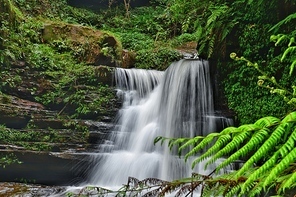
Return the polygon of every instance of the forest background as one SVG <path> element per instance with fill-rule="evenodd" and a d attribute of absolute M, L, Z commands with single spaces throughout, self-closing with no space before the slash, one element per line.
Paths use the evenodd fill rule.
<path fill-rule="evenodd" d="M 76 24 L 103 31 L 115 37 L 117 42 L 116 49 L 101 45 L 102 53 L 111 54 L 115 60 L 123 49 L 130 51 L 134 56 L 133 66 L 137 68 L 164 70 L 173 62 L 182 57 L 178 49 L 185 47 L 196 48 L 201 58 L 209 59 L 213 68 L 217 70 L 220 90 L 225 97 L 221 99 L 222 105 L 235 112 L 237 124 L 246 125 L 254 122 L 263 117 L 278 117 L 269 121 L 270 124 L 260 123 L 260 128 L 251 127 L 246 138 L 237 137 L 244 146 L 249 141 L 255 142 L 252 136 L 263 130 L 269 129 L 264 138 L 254 148 L 263 146 L 265 140 L 272 136 L 275 131 L 286 131 L 285 137 L 278 141 L 273 140 L 268 149 L 263 149 L 265 156 L 251 161 L 259 166 L 264 166 L 265 162 L 271 164 L 264 168 L 263 178 L 258 175 L 259 171 L 241 171 L 233 177 L 238 178 L 247 173 L 257 172 L 251 179 L 239 179 L 243 182 L 236 182 L 237 190 L 233 191 L 226 189 L 227 184 L 220 190 L 226 194 L 253 192 L 257 194 L 269 188 L 277 188 L 278 195 L 284 193 L 286 188 L 290 189 L 295 187 L 295 165 L 296 155 L 294 146 L 295 142 L 295 118 L 293 112 L 295 108 L 295 68 L 296 3 L 292 0 L 260 0 L 256 1 L 250 0 L 214 0 L 209 2 L 205 0 L 194 0 L 186 1 L 150 0 L 147 5 L 140 7 L 131 7 L 133 1 L 125 1 L 115 4 L 115 1 L 108 1 L 108 6 L 94 11 L 69 6 L 67 1 L 1 0 L 1 24 L 0 33 L 1 93 L 3 103 L 10 90 L 18 86 L 21 82 L 21 78 L 15 73 L 10 72 L 10 67 L 20 60 L 25 61 L 31 69 L 37 70 L 41 74 L 51 77 L 55 88 L 42 95 L 33 95 L 34 100 L 48 107 L 57 104 L 67 105 L 75 103 L 75 110 L 71 113 L 72 117 L 79 118 L 89 115 L 95 109 L 100 109 L 101 113 L 110 106 L 110 100 L 113 96 L 108 86 L 101 85 L 96 102 L 85 102 L 84 93 L 93 89 L 93 84 L 97 83 L 94 75 L 89 75 L 86 62 L 76 61 L 85 53 L 82 49 L 64 40 L 60 40 L 44 44 L 41 35 L 44 24 L 52 21 L 57 24 Z M 244 135 L 246 130 L 241 128 L 235 131 L 225 132 L 229 139 L 223 145 L 229 144 L 241 131 Z M 242 146 L 235 143 L 233 149 L 224 151 L 224 155 L 233 155 Z M 84 89 L 70 88 L 77 79 L 84 83 Z M 191 141 L 188 139 L 174 139 L 171 143 L 183 145 Z M 252 158 L 251 154 L 255 155 L 253 148 L 251 151 L 234 157 Z M 256 183 L 259 189 L 255 191 L 250 189 L 249 182 Z M 281 161 L 285 161 L 280 170 L 272 170 Z M 202 139 L 218 140 L 223 133 L 217 137 Z M 292 151 L 288 159 L 284 160 L 284 155 Z M 192 152 L 188 153 L 188 157 L 195 153 L 197 149 Z M 213 150 L 203 158 L 214 154 Z M 233 185 L 232 179 L 226 183 Z M 223 156 L 220 152 L 217 158 Z M 35 92 L 34 86 L 30 91 Z M 272 176 L 267 178 L 271 171 Z M 275 180 L 276 175 L 280 177 Z"/>

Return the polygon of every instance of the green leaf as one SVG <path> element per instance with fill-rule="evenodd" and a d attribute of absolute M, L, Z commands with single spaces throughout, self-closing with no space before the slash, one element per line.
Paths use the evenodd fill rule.
<path fill-rule="evenodd" d="M 276 178 L 279 174 L 283 173 L 284 170 L 292 163 L 296 161 L 296 148 L 295 148 L 285 156 L 270 172 L 268 177 L 265 180 L 263 184 L 264 187 L 266 187 L 276 180 Z"/>
<path fill-rule="evenodd" d="M 287 189 L 291 188 L 292 184 L 295 184 L 296 182 L 296 171 L 294 171 L 289 179 L 285 180 L 282 184 L 279 189 L 282 191 L 285 191 L 283 190 Z"/>
<path fill-rule="evenodd" d="M 270 136 L 258 150 L 250 157 L 236 175 L 236 177 L 238 177 L 242 175 L 248 168 L 250 168 L 257 162 L 261 159 L 262 159 L 273 150 L 274 146 L 276 146 L 280 141 L 282 137 L 285 133 L 286 132 L 290 130 L 291 124 L 284 121 L 286 119 L 291 119 L 286 117 L 282 122 L 283 123 L 278 126 L 277 126 Z M 258 178 L 255 176 L 254 176 L 254 177 Z M 248 181 L 250 179 L 249 177 Z"/>
<path fill-rule="evenodd" d="M 185 161 L 187 161 L 189 157 L 193 156 L 194 155 L 199 151 L 204 148 L 210 143 L 211 143 L 213 139 L 220 135 L 219 133 L 212 133 L 208 135 L 196 146 L 185 155 Z"/>
<path fill-rule="evenodd" d="M 296 65 L 296 59 L 295 59 L 290 66 L 290 68 L 289 75 L 292 76 L 292 74 Z"/>
<path fill-rule="evenodd" d="M 293 54 L 296 50 L 296 46 L 291 46 L 293 47 L 288 47 L 284 52 L 281 58 L 282 63 L 283 62 L 288 54 L 290 53 Z"/>
<path fill-rule="evenodd" d="M 260 130 L 255 132 L 255 133 L 249 141 L 242 147 L 237 151 L 232 154 L 225 160 L 220 164 L 217 166 L 216 170 L 219 171 L 223 168 L 235 161 L 246 156 L 259 147 L 266 139 L 269 133 L 269 129 L 268 128 L 264 128 Z"/>
<path fill-rule="evenodd" d="M 192 168 L 194 168 L 196 164 L 202 161 L 211 156 L 218 151 L 223 147 L 231 140 L 231 136 L 229 134 L 225 134 L 227 135 L 220 136 L 216 142 L 212 147 L 208 149 L 206 153 L 203 154 L 193 161 L 192 166 Z"/>

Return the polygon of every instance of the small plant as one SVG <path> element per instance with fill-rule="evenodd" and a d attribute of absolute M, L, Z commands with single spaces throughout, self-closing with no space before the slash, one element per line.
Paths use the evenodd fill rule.
<path fill-rule="evenodd" d="M 233 59 L 239 61 L 243 61 L 247 62 L 247 65 L 253 67 L 262 74 L 262 75 L 258 77 L 258 83 L 257 81 L 258 86 L 266 88 L 270 90 L 270 93 L 280 95 L 287 103 L 296 107 L 296 86 L 292 85 L 291 90 L 288 90 L 284 87 L 279 84 L 274 76 L 271 77 L 266 73 L 260 69 L 257 63 L 253 63 L 245 58 L 243 57 L 238 57 L 235 53 L 231 53 L 230 56 Z M 294 68 L 293 62 L 290 68 L 290 74 L 291 76 Z M 268 82 L 271 84 L 267 84 L 266 86 L 266 82 Z"/>
<path fill-rule="evenodd" d="M 8 153 L 10 154 L 4 154 L 6 155 L 1 154 L 0 157 L 0 165 L 3 169 L 4 168 L 8 165 L 15 164 L 13 163 L 21 164 L 22 162 L 18 160 L 16 156 L 12 153 Z"/>

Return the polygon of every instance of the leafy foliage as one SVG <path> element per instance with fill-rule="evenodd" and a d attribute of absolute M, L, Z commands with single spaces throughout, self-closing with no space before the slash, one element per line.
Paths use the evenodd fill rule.
<path fill-rule="evenodd" d="M 18 25 L 12 25 L 13 23 L 8 16 L 2 16 L 0 31 L 1 48 L 0 52 L 1 74 L 0 87 L 2 91 L 8 91 L 12 88 L 16 88 L 22 84 L 22 81 L 27 81 L 26 77 L 33 75 L 40 84 L 35 84 L 30 87 L 33 101 L 38 101 L 48 107 L 58 106 L 53 109 L 60 110 L 60 114 L 66 112 L 74 117 L 85 117 L 91 115 L 97 116 L 100 113 L 105 113 L 110 105 L 114 104 L 114 95 L 111 88 L 100 83 L 104 69 L 89 66 L 84 63 L 78 63 L 77 56 L 83 56 L 83 49 L 78 46 L 74 46 L 66 40 L 62 40 L 49 43 L 44 42 L 41 35 L 45 19 L 52 19 L 59 15 L 59 19 L 53 19 L 67 21 L 72 17 L 70 22 L 83 24 L 85 17 L 98 16 L 93 13 L 68 6 L 66 1 L 52 2 L 45 0 L 42 1 L 43 5 L 35 1 L 28 1 L 17 0 L 15 1 L 8 1 L 12 11 L 11 15 L 17 17 L 14 21 Z M 29 76 L 23 76 L 11 69 L 11 65 L 18 61 L 25 62 L 25 66 L 21 69 Z M 6 0 L 0 2 L 5 4 Z M 40 20 L 41 14 L 44 18 Z M 93 23 L 95 18 L 91 18 Z M 80 16 L 84 14 L 84 17 Z"/>
<path fill-rule="evenodd" d="M 21 164 L 22 162 L 18 160 L 16 156 L 12 153 L 8 153 L 10 154 L 1 154 L 0 157 L 0 165 L 3 169 L 4 168 L 8 165 L 15 164 L 13 163 Z"/>
<path fill-rule="evenodd" d="M 213 195 L 217 196 L 221 195 L 226 196 L 255 196 L 274 191 L 278 196 L 284 195 L 286 191 L 295 189 L 296 157 L 296 111 L 292 111 L 286 115 L 281 119 L 271 116 L 261 118 L 253 124 L 245 124 L 238 127 L 230 127 L 226 128 L 219 133 L 211 133 L 204 137 L 198 136 L 191 138 L 168 139 L 163 137 L 156 137 L 155 143 L 162 141 L 169 140 L 169 147 L 178 146 L 179 153 L 187 148 L 193 146 L 185 155 L 185 161 L 190 157 L 195 157 L 203 150 L 202 154 L 195 159 L 192 163 L 192 169 L 197 163 L 206 160 L 205 168 L 210 164 L 217 162 L 219 158 L 224 160 L 220 163 L 218 163 L 215 172 L 217 173 L 228 166 L 239 161 L 243 161 L 240 168 L 224 175 L 218 175 L 212 180 L 217 180 L 214 185 L 204 180 L 205 186 L 211 188 L 208 190 L 203 188 L 201 193 L 205 196 Z M 282 97 L 284 101 L 290 105 L 295 109 L 296 105 L 295 100 L 295 86 L 291 86 L 292 91 L 280 85 L 275 78 L 270 76 L 259 68 L 258 63 L 253 63 L 243 57 L 238 57 L 235 53 L 231 53 L 230 57 L 235 60 L 247 62 L 247 65 L 254 68 L 262 74 L 259 78 L 258 85 L 269 89 L 271 93 L 277 94 Z M 225 176 L 229 177 L 224 179 L 226 186 L 219 181 Z M 290 74 L 293 67 L 292 64 L 290 67 Z M 269 85 L 262 85 L 267 81 Z M 276 36 L 275 41 L 281 38 Z M 210 149 L 207 145 L 211 145 Z"/>
<path fill-rule="evenodd" d="M 246 27 L 241 40 L 242 49 L 237 53 L 242 55 L 241 59 L 237 57 L 237 60 L 243 60 L 247 62 L 249 66 L 245 67 L 243 61 L 234 61 L 233 63 L 229 63 L 227 67 L 220 68 L 228 73 L 225 77 L 224 85 L 229 107 L 237 112 L 240 123 L 244 124 L 252 122 L 261 117 L 271 115 L 281 117 L 285 115 L 286 111 L 290 111 L 294 109 L 292 93 L 294 90 L 295 78 L 290 77 L 294 75 L 295 57 L 294 44 L 295 34 L 295 30 L 289 31 L 291 25 L 283 26 L 281 25 L 285 23 L 281 21 L 273 26 L 266 25 L 261 30 L 254 25 Z M 271 39 L 264 40 L 258 35 L 267 34 L 274 31 L 275 35 L 267 36 Z M 291 22 L 289 14 L 287 17 L 283 19 L 287 24 Z M 278 27 L 282 27 L 284 33 L 279 33 L 276 31 Z M 257 64 L 245 60 L 251 58 L 258 62 Z M 267 88 L 270 91 L 263 91 L 259 86 Z M 274 42 L 274 46 L 270 45 L 265 44 L 271 41 Z M 258 71 L 261 75 L 258 82 L 257 75 Z M 292 105 L 286 105 L 288 99 Z M 255 101 L 258 105 L 252 105 Z M 277 93 L 270 95 L 269 92 Z M 250 110 L 253 113 L 250 115 Z M 239 104 L 244 103 L 244 105 Z"/>
<path fill-rule="evenodd" d="M 206 151 L 192 163 L 192 167 L 203 160 L 207 159 L 206 166 L 215 162 L 221 158 L 226 158 L 216 167 L 215 172 L 217 173 L 222 169 L 231 164 L 240 160 L 245 160 L 242 167 L 238 170 L 225 175 L 219 175 L 215 178 L 209 178 L 203 181 L 206 186 L 212 188 L 209 194 L 217 196 L 219 194 L 214 192 L 213 187 L 224 196 L 232 196 L 236 195 L 241 196 L 245 195 L 254 196 L 264 191 L 266 192 L 272 188 L 276 188 L 277 195 L 283 194 L 288 189 L 294 188 L 295 174 L 296 151 L 295 147 L 296 141 L 296 112 L 292 112 L 281 120 L 274 117 L 265 117 L 258 120 L 253 124 L 245 125 L 238 127 L 229 127 L 218 133 L 212 133 L 204 137 L 198 136 L 191 139 L 170 139 L 170 144 L 179 145 L 179 151 L 194 144 L 194 148 L 189 151 L 184 158 L 195 156 L 201 149 Z M 215 142 L 211 148 L 206 150 L 208 142 Z M 165 138 L 159 137 L 154 142 L 166 140 Z M 195 185 L 198 181 L 192 180 L 191 184 Z M 227 187 L 221 183 L 223 178 Z M 227 176 L 226 180 L 224 176 Z M 215 182 L 220 184 L 214 184 Z"/>
<path fill-rule="evenodd" d="M 58 130 L 47 128 L 47 131 L 42 132 L 40 131 L 36 131 L 36 126 L 32 120 L 24 130 L 20 130 L 8 128 L 3 125 L 0 125 L 0 143 L 5 144 L 13 146 L 18 146 L 23 147 L 28 150 L 37 151 L 49 151 L 55 146 L 54 143 L 64 143 L 68 141 L 68 136 Z M 70 135 L 73 141 L 86 141 L 88 136 L 87 132 L 85 132 L 85 128 L 83 128 L 76 122 L 75 124 L 68 119 L 65 124 L 65 128 L 70 128 L 74 131 Z M 15 161 L 16 158 L 12 160 Z M 1 167 L 1 161 L 0 164 Z"/>

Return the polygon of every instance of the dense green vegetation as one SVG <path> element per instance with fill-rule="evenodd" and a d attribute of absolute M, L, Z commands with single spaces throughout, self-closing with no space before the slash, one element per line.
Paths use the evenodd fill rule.
<path fill-rule="evenodd" d="M 56 110 L 66 111 L 65 108 L 71 110 L 67 112 L 74 117 L 82 117 L 85 115 L 96 113 L 104 113 L 114 97 L 113 91 L 106 85 L 100 85 L 102 71 L 96 67 L 89 67 L 86 60 L 80 58 L 86 55 L 83 47 L 66 39 L 56 40 L 48 43 L 43 40 L 42 33 L 45 24 L 49 24 L 53 21 L 62 25 L 68 22 L 75 23 L 82 22 L 88 18 L 79 18 L 83 11 L 79 12 L 75 9 L 68 6 L 65 1 L 58 1 L 54 2 L 42 1 L 42 3 L 34 1 L 1 1 L 4 13 L 1 17 L 0 41 L 1 85 L 1 90 L 6 93 L 20 86 L 27 78 L 16 72 L 26 72 L 30 75 L 35 77 L 31 79 L 36 81 L 29 89 L 32 96 L 31 100 L 39 102 L 48 107 L 57 106 Z M 19 62 L 25 62 L 25 68 L 14 71 L 11 67 Z M 91 12 L 87 12 L 87 17 L 91 17 Z"/>
<path fill-rule="evenodd" d="M 41 35 L 45 24 L 73 24 L 87 26 L 93 29 L 104 30 L 105 35 L 114 35 L 120 44 L 114 49 L 99 40 L 101 49 L 112 58 L 118 58 L 121 49 L 128 49 L 136 54 L 135 67 L 142 68 L 165 70 L 171 62 L 181 58 L 176 49 L 190 43 L 196 44 L 200 57 L 210 59 L 212 67 L 219 72 L 228 107 L 236 112 L 238 121 L 243 126 L 227 128 L 220 133 L 214 133 L 205 137 L 199 136 L 192 139 L 172 139 L 170 145 L 181 145 L 180 149 L 199 142 L 185 157 L 190 157 L 210 142 L 215 142 L 214 146 L 205 153 L 197 162 L 211 156 L 210 163 L 224 156 L 230 156 L 217 170 L 239 159 L 247 161 L 243 168 L 230 174 L 216 177 L 195 175 L 189 178 L 170 183 L 166 182 L 159 194 L 181 188 L 180 193 L 191 192 L 193 182 L 195 187 L 202 184 L 205 195 L 211 195 L 215 192 L 225 196 L 232 196 L 233 194 L 253 196 L 273 189 L 278 195 L 285 195 L 286 190 L 295 188 L 295 111 L 295 87 L 296 83 L 295 72 L 295 38 L 296 2 L 292 0 L 279 1 L 275 0 L 223 0 L 197 0 L 183 1 L 153 0 L 150 7 L 129 8 L 122 6 L 112 6 L 97 13 L 71 7 L 65 1 L 1 0 L 0 33 L 0 54 L 1 74 L 0 87 L 2 92 L 7 93 L 22 84 L 23 78 L 11 68 L 19 62 L 24 61 L 26 66 L 24 71 L 40 79 L 44 79 L 42 95 L 36 85 L 29 88 L 32 100 L 37 101 L 49 108 L 56 108 L 61 114 L 65 113 L 75 118 L 85 118 L 94 114 L 102 114 L 112 105 L 114 95 L 111 88 L 100 84 L 101 71 L 90 67 L 84 58 L 85 52 L 84 44 L 75 45 L 71 40 L 61 39 L 46 43 Z M 161 181 L 148 179 L 147 183 L 165 183 Z M 2 131 L 3 139 L 10 140 Z M 232 58 L 239 61 L 233 61 L 229 56 L 233 51 Z M 45 136 L 48 141 L 53 139 Z M 6 132 L 6 127 L 0 129 Z"/>
<path fill-rule="evenodd" d="M 246 160 L 242 168 L 229 174 L 215 177 L 195 174 L 191 177 L 170 182 L 153 179 L 138 180 L 132 179 L 124 190 L 129 189 L 135 192 L 141 192 L 143 188 L 156 188 L 145 196 L 157 196 L 177 190 L 177 195 L 190 195 L 196 188 L 201 187 L 202 196 L 255 196 L 267 193 L 273 193 L 278 196 L 294 195 L 292 190 L 289 195 L 289 189 L 295 188 L 295 163 L 296 159 L 295 148 L 295 97 L 295 37 L 295 2 L 286 1 L 280 6 L 277 1 L 213 1 L 209 2 L 203 1 L 196 2 L 192 1 L 175 1 L 169 4 L 165 4 L 165 11 L 170 14 L 166 25 L 174 25 L 174 36 L 189 34 L 198 41 L 198 50 L 203 57 L 218 60 L 218 67 L 224 74 L 224 86 L 229 106 L 237 112 L 239 121 L 244 125 L 237 127 L 228 127 L 220 133 L 213 133 L 205 137 L 200 136 L 190 139 L 170 139 L 169 146 L 179 145 L 180 151 L 189 146 L 195 146 L 185 155 L 185 159 L 207 148 L 208 144 L 214 142 L 213 146 L 194 162 L 193 165 L 209 157 L 208 165 L 221 158 L 228 157 L 214 172 L 218 171 L 239 159 Z M 241 58 L 232 52 L 231 58 L 244 61 L 229 61 L 224 55 L 230 54 L 231 50 L 236 51 Z M 160 137 L 155 141 L 167 139 Z M 191 30 L 189 24 L 195 24 Z M 248 59 L 257 62 L 252 64 Z M 192 6 L 195 2 L 197 6 Z M 274 13 L 279 13 L 276 17 Z"/>
<path fill-rule="evenodd" d="M 284 25 L 271 29 L 276 23 L 295 11 L 295 1 L 288 0 L 281 4 L 276 1 L 249 1 L 245 0 L 235 1 L 179 1 L 168 2 L 164 0 L 152 1 L 150 7 L 129 8 L 128 13 L 124 5 L 116 7 L 112 5 L 108 8 L 95 13 L 83 9 L 79 9 L 67 6 L 66 1 L 52 2 L 44 1 L 42 7 L 34 1 L 24 1 L 18 0 L 14 2 L 16 12 L 15 16 L 20 25 L 16 34 L 11 34 L 13 28 L 3 20 L 2 25 L 2 33 L 10 36 L 5 41 L 6 49 L 2 51 L 1 62 L 5 62 L 9 59 L 27 59 L 31 66 L 40 67 L 45 64 L 49 69 L 41 73 L 55 77 L 59 76 L 61 72 L 65 74 L 64 69 L 69 70 L 79 79 L 84 75 L 89 75 L 82 65 L 75 60 L 81 52 L 79 48 L 74 48 L 65 41 L 55 41 L 50 45 L 41 42 L 40 32 L 46 20 L 60 21 L 88 26 L 109 32 L 117 36 L 124 48 L 136 53 L 135 67 L 164 70 L 173 61 L 179 59 L 180 55 L 175 49 L 191 42 L 197 42 L 197 49 L 201 56 L 212 60 L 213 67 L 219 70 L 225 91 L 228 106 L 236 112 L 240 123 L 250 123 L 265 115 L 284 116 L 289 107 L 282 111 L 282 106 L 286 106 L 280 97 L 272 95 L 257 86 L 257 71 L 248 67 L 244 67 L 242 62 L 232 62 L 228 57 L 231 52 L 235 52 L 239 55 L 255 61 L 263 65 L 263 70 L 268 73 L 273 73 L 279 82 L 284 86 L 289 87 L 293 80 L 286 77 L 289 71 L 284 63 L 280 61 L 280 55 L 283 51 L 282 45 L 273 46 L 269 39 L 270 35 L 284 34 L 293 28 L 293 16 L 289 25 Z M 53 102 L 68 101 L 77 102 L 73 97 L 60 91 L 66 87 L 73 87 L 73 82 L 78 80 L 73 77 L 63 76 L 56 84 L 56 90 L 38 99 L 47 104 Z M 76 114 L 87 113 L 94 109 L 86 103 L 78 109 Z M 89 85 L 85 85 L 83 90 L 69 90 L 76 92 L 78 99 L 81 91 L 88 91 Z M 16 76 L 10 76 L 11 83 L 15 84 L 21 82 Z M 80 84 L 85 84 L 87 80 L 94 80 L 86 83 L 99 83 L 94 79 L 82 79 Z M 54 70 L 59 65 L 60 72 Z M 59 95 L 64 95 L 62 99 L 58 99 Z M 24 24 L 21 18 L 26 18 Z M 103 109 L 103 105 L 97 108 Z"/>
<path fill-rule="evenodd" d="M 189 194 L 198 188 L 202 188 L 201 191 L 202 196 L 248 196 L 253 197 L 264 194 L 282 196 L 287 196 L 294 195 L 296 186 L 296 171 L 295 167 L 296 157 L 295 151 L 296 137 L 296 112 L 294 111 L 285 116 L 282 120 L 272 116 L 262 117 L 253 124 L 245 124 L 238 127 L 229 127 L 218 133 L 212 133 L 206 136 L 197 136 L 193 138 L 187 138 L 169 139 L 161 137 L 155 139 L 155 142 L 169 140 L 169 147 L 178 146 L 180 152 L 188 147 L 193 146 L 185 156 L 185 160 L 203 151 L 202 155 L 193 161 L 192 167 L 201 162 L 206 160 L 205 168 L 219 159 L 223 159 L 217 166 L 212 174 L 206 176 L 195 174 L 190 178 L 176 181 L 164 184 L 159 191 L 160 194 L 176 190 L 181 194 Z M 238 61 L 247 62 L 247 65 L 256 69 L 262 74 L 259 78 L 258 85 L 265 88 L 269 89 L 271 93 L 280 95 L 286 104 L 296 107 L 296 85 L 287 90 L 279 84 L 273 76 L 271 77 L 262 71 L 257 63 L 253 63 L 243 57 L 238 57 L 234 52 L 229 56 Z M 239 161 L 244 161 L 241 168 L 226 173 L 218 174 L 224 168 Z M 282 56 L 283 62 L 287 54 L 294 50 L 290 43 L 295 39 L 290 39 L 289 45 Z M 292 58 L 292 63 L 289 68 L 290 77 L 294 76 L 294 65 L 296 60 Z M 276 38 L 277 42 L 280 42 L 280 37 Z M 209 149 L 207 146 L 213 143 Z M 291 56 L 295 58 L 295 54 Z"/>
<path fill-rule="evenodd" d="M 60 150 L 66 148 L 64 144 L 72 143 L 73 147 L 77 143 L 87 144 L 88 136 L 88 127 L 75 119 L 92 118 L 98 120 L 112 109 L 116 101 L 114 91 L 110 84 L 102 84 L 109 68 L 102 66 L 93 66 L 88 63 L 89 57 L 86 52 L 88 45 L 82 42 L 79 43 L 69 39 L 63 39 L 45 40 L 43 31 L 46 27 L 54 27 L 61 26 L 75 28 L 80 24 L 87 23 L 88 17 L 98 16 L 88 11 L 73 8 L 67 5 L 66 1 L 42 1 L 0 0 L 0 91 L 1 111 L 5 118 L 11 116 L 14 121 L 13 117 L 20 116 L 31 119 L 26 126 L 20 129 L 10 128 L 3 125 L 0 126 L 0 141 L 4 146 L 36 151 L 45 151 Z M 23 99 L 28 102 L 40 103 L 44 108 L 43 117 L 39 117 L 39 112 L 18 110 L 14 102 Z M 110 54 L 107 55 L 117 58 L 120 45 L 111 49 L 104 45 L 104 38 L 113 36 L 107 32 L 102 32 L 101 37 L 93 42 Z M 18 161 L 13 157 L 5 155 L 0 163 L 4 165 Z M 83 27 L 81 31 L 87 32 L 92 31 L 93 27 Z M 58 124 L 61 128 L 49 128 Z M 44 125 L 39 126 L 41 121 L 47 121 Z M 47 112 L 48 109 L 56 113 Z M 98 38 L 94 35 L 93 39 Z"/>
<path fill-rule="evenodd" d="M 242 62 L 230 60 L 229 55 L 233 51 L 239 55 L 262 64 L 262 69 L 269 74 L 274 74 L 278 81 L 285 87 L 290 87 L 295 79 L 287 77 L 289 72 L 285 62 L 279 61 L 286 45 L 282 43 L 275 46 L 269 39 L 271 35 L 284 34 L 291 32 L 295 26 L 295 17 L 291 16 L 289 20 L 276 27 L 272 28 L 276 23 L 295 12 L 295 1 L 287 0 L 282 3 L 275 1 L 254 1 L 248 0 L 230 1 L 215 0 L 210 2 L 197 0 L 186 1 L 178 0 L 173 1 L 157 0 L 150 3 L 151 7 L 129 8 L 129 15 L 124 7 L 110 7 L 99 12 L 98 19 L 88 22 L 97 28 L 113 32 L 120 37 L 123 48 L 133 51 L 137 54 L 135 66 L 142 68 L 164 69 L 173 61 L 181 57 L 174 50 L 192 42 L 197 43 L 197 48 L 201 57 L 210 59 L 213 68 L 218 70 L 219 77 L 224 83 L 219 87 L 224 89 L 228 107 L 236 112 L 239 123 L 250 123 L 263 116 L 272 115 L 282 118 L 290 109 L 278 95 L 270 95 L 268 91 L 257 87 L 257 71 L 249 67 L 245 67 Z"/>

